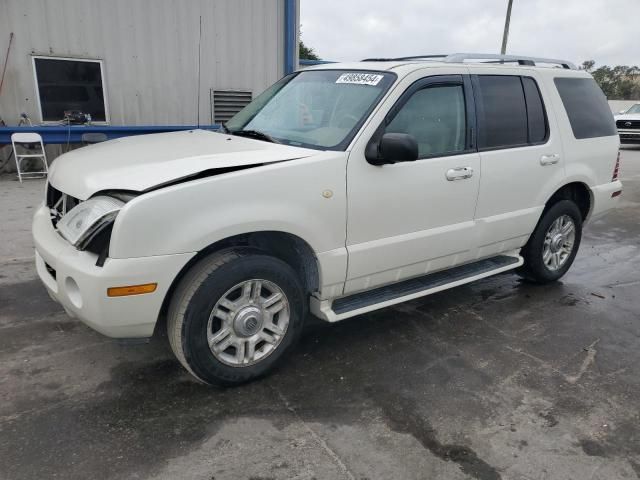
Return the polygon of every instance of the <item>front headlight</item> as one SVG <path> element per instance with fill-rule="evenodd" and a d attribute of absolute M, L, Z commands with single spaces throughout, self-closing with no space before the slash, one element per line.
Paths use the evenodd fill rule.
<path fill-rule="evenodd" d="M 108 196 L 96 196 L 74 207 L 61 218 L 56 225 L 60 234 L 73 245 L 80 249 L 87 245 L 99 232 L 113 221 L 124 204 L 121 200 Z"/>

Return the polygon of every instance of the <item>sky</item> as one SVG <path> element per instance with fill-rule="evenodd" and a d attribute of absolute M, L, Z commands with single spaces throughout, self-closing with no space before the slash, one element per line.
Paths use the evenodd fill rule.
<path fill-rule="evenodd" d="M 324 59 L 339 61 L 359 60 L 369 57 L 386 57 L 464 52 L 499 53 L 508 0 L 301 0 L 301 16 L 302 40 Z M 640 0 L 514 0 L 507 53 L 565 59 L 580 65 L 584 60 L 595 60 L 597 65 L 640 65 Z"/>

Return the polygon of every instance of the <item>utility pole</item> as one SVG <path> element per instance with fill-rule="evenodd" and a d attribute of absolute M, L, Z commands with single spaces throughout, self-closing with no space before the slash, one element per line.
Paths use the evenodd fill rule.
<path fill-rule="evenodd" d="M 506 54 L 506 50 L 509 32 L 510 21 L 512 9 L 513 0 L 508 0 L 508 6 L 506 15 L 502 43 L 501 52 L 502 56 Z"/>

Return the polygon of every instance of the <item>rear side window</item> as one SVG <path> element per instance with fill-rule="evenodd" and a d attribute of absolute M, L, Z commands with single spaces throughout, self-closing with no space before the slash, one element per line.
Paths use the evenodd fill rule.
<path fill-rule="evenodd" d="M 478 91 L 476 95 L 476 102 L 478 106 L 478 148 L 486 150 L 518 147 L 542 143 L 548 138 L 549 130 L 546 112 L 541 94 L 536 81 L 530 77 L 499 75 L 478 75 L 474 86 Z"/>
<path fill-rule="evenodd" d="M 479 118 L 478 145 L 480 149 L 504 148 L 528 144 L 527 113 L 523 87 L 519 76 L 506 76 L 480 75 L 477 80 L 480 88 L 479 97 L 481 107 L 478 113 Z"/>
<path fill-rule="evenodd" d="M 606 98 L 593 78 L 555 78 L 554 80 L 570 122 L 575 138 L 582 139 L 616 135 L 617 131 L 611 110 L 608 105 Z"/>
<path fill-rule="evenodd" d="M 542 98 L 537 85 L 534 79 L 530 77 L 522 77 L 522 83 L 526 100 L 529 138 L 529 143 L 533 144 L 543 142 L 547 139 L 548 128 L 544 105 Z"/>

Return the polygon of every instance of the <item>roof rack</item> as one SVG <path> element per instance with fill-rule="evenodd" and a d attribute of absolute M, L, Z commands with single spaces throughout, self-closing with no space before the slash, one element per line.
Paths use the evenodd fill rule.
<path fill-rule="evenodd" d="M 446 56 L 444 61 L 448 63 L 462 63 L 466 60 L 492 60 L 492 63 L 503 63 L 512 62 L 521 65 L 535 66 L 538 63 L 554 64 L 559 65 L 565 69 L 577 70 L 576 66 L 571 62 L 563 60 L 539 57 L 531 57 L 515 55 L 484 54 L 478 53 L 457 53 Z"/>
<path fill-rule="evenodd" d="M 449 54 L 439 54 L 441 55 L 433 54 L 429 54 L 427 55 L 421 55 L 411 56 L 392 58 L 369 58 L 361 60 L 364 61 L 405 61 L 412 60 L 427 59 L 446 58 Z"/>
<path fill-rule="evenodd" d="M 525 66 L 534 66 L 538 63 L 551 64 L 558 65 L 565 69 L 577 70 L 577 68 L 573 63 L 565 60 L 537 57 L 531 57 L 515 55 L 483 54 L 484 53 L 456 53 L 445 55 L 424 55 L 394 58 L 369 58 L 362 61 L 390 61 L 427 60 L 442 59 L 441 61 L 448 63 L 463 63 L 467 60 L 485 60 L 485 63 L 514 63 Z"/>

